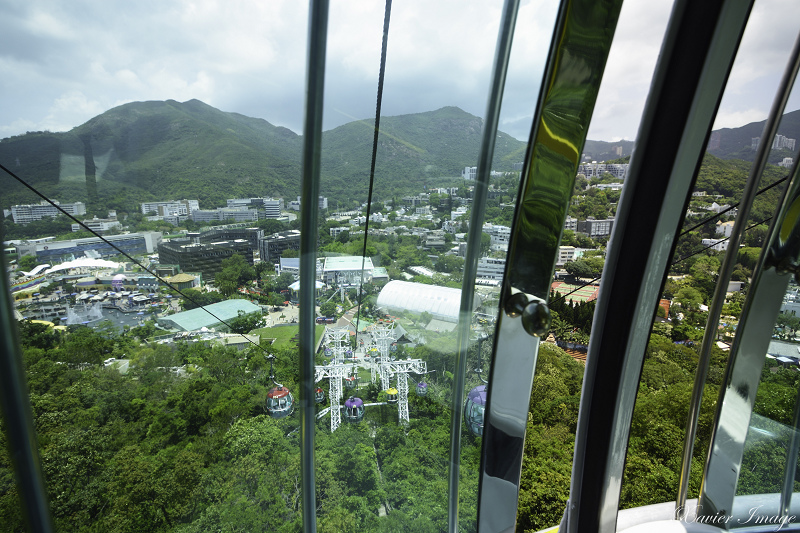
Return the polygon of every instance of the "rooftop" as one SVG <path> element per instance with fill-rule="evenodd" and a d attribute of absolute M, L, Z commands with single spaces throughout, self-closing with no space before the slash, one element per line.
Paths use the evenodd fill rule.
<path fill-rule="evenodd" d="M 374 267 L 370 257 L 363 258 L 359 256 L 340 256 L 338 257 L 325 257 L 324 270 L 327 271 L 355 270 L 362 270 L 362 260 L 364 270 L 372 270 Z"/>
<path fill-rule="evenodd" d="M 178 313 L 159 319 L 159 323 L 164 327 L 185 331 L 193 331 L 205 327 L 209 328 L 220 324 L 221 321 L 229 321 L 237 317 L 240 310 L 247 314 L 255 312 L 261 312 L 261 307 L 243 299 L 232 299 L 199 308 Z"/>

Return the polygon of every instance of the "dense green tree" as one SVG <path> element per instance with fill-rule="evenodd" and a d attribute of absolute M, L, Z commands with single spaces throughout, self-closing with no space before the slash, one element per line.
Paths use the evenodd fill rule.
<path fill-rule="evenodd" d="M 232 333 L 246 334 L 255 329 L 262 323 L 262 317 L 260 313 L 256 312 L 246 314 L 240 310 L 237 317 L 231 319 L 228 323 L 230 329 Z"/>
<path fill-rule="evenodd" d="M 222 301 L 226 298 L 219 292 L 213 291 L 203 291 L 196 289 L 185 289 L 180 292 L 184 297 L 181 302 L 185 310 L 190 310 L 201 306 L 205 306 Z"/>
<path fill-rule="evenodd" d="M 333 301 L 329 301 L 321 304 L 320 307 L 320 313 L 322 316 L 331 317 L 336 315 L 336 308 L 337 304 Z"/>

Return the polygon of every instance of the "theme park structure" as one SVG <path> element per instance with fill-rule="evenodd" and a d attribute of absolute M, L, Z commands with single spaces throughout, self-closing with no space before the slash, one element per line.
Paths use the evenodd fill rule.
<path fill-rule="evenodd" d="M 371 329 L 368 342 L 358 349 L 352 350 L 349 343 L 350 331 L 345 327 L 326 327 L 325 334 L 326 349 L 325 353 L 332 358 L 329 364 L 315 366 L 315 383 L 327 379 L 329 383 L 329 391 L 330 407 L 320 413 L 330 412 L 331 432 L 335 431 L 342 423 L 342 407 L 340 403 L 345 391 L 353 393 L 358 386 L 358 376 L 361 369 L 369 370 L 372 384 L 380 380 L 382 390 L 387 391 L 388 403 L 397 403 L 400 423 L 407 423 L 409 419 L 408 397 L 409 389 L 408 382 L 409 374 L 423 375 L 428 372 L 426 362 L 418 359 L 395 360 L 391 355 L 394 338 L 394 324 L 375 324 Z M 345 417 L 350 420 L 351 409 L 345 409 Z M 396 387 L 392 387 L 392 381 L 396 381 Z"/>

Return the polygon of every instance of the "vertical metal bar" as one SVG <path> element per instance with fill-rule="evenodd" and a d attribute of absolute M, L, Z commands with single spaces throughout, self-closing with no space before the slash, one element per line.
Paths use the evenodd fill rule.
<path fill-rule="evenodd" d="M 689 411 L 683 452 L 678 495 L 676 504 L 679 509 L 685 506 L 687 496 L 693 451 L 704 388 L 710 363 L 711 348 L 716 339 L 720 315 L 727 291 L 727 285 L 737 261 L 740 242 L 745 228 L 761 177 L 769 156 L 773 139 L 775 135 L 800 64 L 800 37 L 797 38 L 763 132 L 762 138 L 739 205 L 739 209 L 729 241 L 728 248 L 719 272 L 702 342 Z"/>
<path fill-rule="evenodd" d="M 299 394 L 301 429 L 302 514 L 304 531 L 312 533 L 316 531 L 315 471 L 314 450 L 315 405 L 314 390 L 315 315 L 316 255 L 318 235 L 318 207 L 324 88 L 328 10 L 328 0 L 311 0 L 309 11 L 309 27 L 303 148 L 301 216 L 299 322 L 300 388 Z"/>
<path fill-rule="evenodd" d="M 496 139 L 503 93 L 519 4 L 519 0 L 506 0 L 504 4 L 497 42 L 490 89 L 482 132 L 482 136 L 470 220 L 470 229 L 467 240 L 467 251 L 463 274 L 458 331 L 458 346 L 454 372 L 452 397 L 450 459 L 449 471 L 448 530 L 452 532 L 458 531 L 458 517 L 461 431 L 462 427 L 461 410 L 464 394 L 466 371 L 466 360 L 474 300 L 474 289 L 489 180 Z"/>
<path fill-rule="evenodd" d="M 559 245 L 581 154 L 621 7 L 622 1 L 565 0 L 560 5 L 533 123 L 511 236 L 502 292 L 501 311 L 496 331 L 484 429 L 480 484 L 479 527 L 480 531 L 497 532 L 514 530 L 529 403 L 539 344 L 539 335 L 547 332 L 550 313 L 546 305 Z"/>
<path fill-rule="evenodd" d="M 663 284 L 683 213 L 687 204 L 751 3 L 721 0 L 677 0 L 674 5 L 646 105 L 628 175 L 617 212 L 596 307 L 582 391 L 569 502 L 562 523 L 563 532 L 591 531 L 614 532 L 616 520 L 632 415 L 646 347 L 657 301 Z"/>
<path fill-rule="evenodd" d="M 797 264 L 800 257 L 800 227 L 796 214 L 797 207 L 800 203 L 800 168 L 796 163 L 792 171 L 792 178 L 781 200 L 777 215 L 772 219 L 768 236 L 757 265 L 754 269 L 748 297 L 743 307 L 724 380 L 719 396 L 697 509 L 698 517 L 724 516 L 737 518 L 747 516 L 750 505 L 746 500 L 737 502 L 736 487 L 741 469 L 746 439 L 764 364 L 774 325 L 787 289 L 790 277 L 786 268 Z"/>
<path fill-rule="evenodd" d="M 16 326 L 14 322 L 14 310 L 8 278 L 6 274 L 6 263 L 4 255 L 0 262 L 0 316 L 2 320 L 0 327 L 2 342 L 2 353 L 0 357 L 0 396 L 8 439 L 23 511 L 30 531 L 48 533 L 53 530 L 48 501 L 41 465 L 38 446 L 29 399 Z"/>

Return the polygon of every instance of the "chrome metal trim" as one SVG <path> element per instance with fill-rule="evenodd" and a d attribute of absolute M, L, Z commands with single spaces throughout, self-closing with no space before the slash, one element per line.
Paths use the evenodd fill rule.
<path fill-rule="evenodd" d="M 450 458 L 448 473 L 448 531 L 455 532 L 459 530 L 458 523 L 461 436 L 462 424 L 462 404 L 464 400 L 467 365 L 466 361 L 469 342 L 474 300 L 474 291 L 481 237 L 481 231 L 470 231 L 467 240 L 467 253 L 464 266 L 458 327 L 458 346 L 454 372 L 454 382 L 452 392 Z M 487 192 L 496 140 L 503 94 L 519 4 L 519 0 L 505 0 L 498 35 L 490 89 L 483 127 L 470 221 L 470 228 L 482 228 L 484 219 Z"/>
<path fill-rule="evenodd" d="M 728 248 L 719 272 L 704 334 L 691 399 L 682 459 L 678 495 L 676 503 L 678 507 L 683 506 L 687 497 L 693 451 L 704 388 L 709 368 L 712 346 L 716 340 L 720 315 L 727 291 L 727 285 L 737 261 L 742 235 L 748 221 L 750 212 L 772 145 L 764 141 L 759 147 L 748 177 L 728 244 Z M 762 136 L 765 140 L 774 138 L 794 80 L 797 74 L 798 62 L 800 55 L 800 40 L 797 40 L 793 49 L 790 61 L 782 79 Z M 734 22 L 740 24 L 743 31 L 747 18 L 747 13 L 743 13 L 745 17 Z"/>
<path fill-rule="evenodd" d="M 318 231 L 318 206 L 321 149 L 328 10 L 328 0 L 312 0 L 309 9 L 309 24 L 305 111 L 303 141 L 300 260 L 299 332 L 300 380 L 299 404 L 300 408 L 301 464 L 301 490 L 303 527 L 304 531 L 314 533 L 316 529 L 315 465 L 314 454 L 315 402 L 314 384 L 315 370 L 314 366 L 316 254 Z"/>
<path fill-rule="evenodd" d="M 699 499 L 703 515 L 708 516 L 719 513 L 729 515 L 737 504 L 735 493 L 743 456 L 745 442 L 764 363 L 772 332 L 790 277 L 787 273 L 776 268 L 776 250 L 780 250 L 785 242 L 794 243 L 800 238 L 800 225 L 789 209 L 800 201 L 800 167 L 796 162 L 793 172 L 792 179 L 782 200 L 778 215 L 772 220 L 768 239 L 753 275 L 749 296 L 743 308 L 733 345 L 724 383 L 721 389 L 704 472 L 703 483 Z M 800 255 L 800 249 L 789 245 L 790 256 L 781 258 L 796 266 Z"/>
<path fill-rule="evenodd" d="M 741 35 L 741 27 L 725 25 L 741 10 L 749 11 L 749 3 L 720 0 L 703 1 L 679 0 L 674 5 L 651 87 L 608 250 L 592 331 L 580 405 L 570 497 L 562 524 L 562 531 L 614 531 L 632 415 L 645 351 L 654 313 L 681 221 Z"/>
<path fill-rule="evenodd" d="M 599 3 L 592 0 L 564 0 L 560 6 L 533 123 L 512 231 L 500 308 L 510 309 L 498 322 L 485 418 L 480 483 L 479 530 L 492 532 L 514 530 L 529 402 L 540 339 L 532 334 L 547 329 L 527 322 L 525 310 L 536 309 L 540 318 L 550 319 L 546 305 L 558 252 L 558 247 L 582 151 L 621 6 L 621 0 Z"/>

